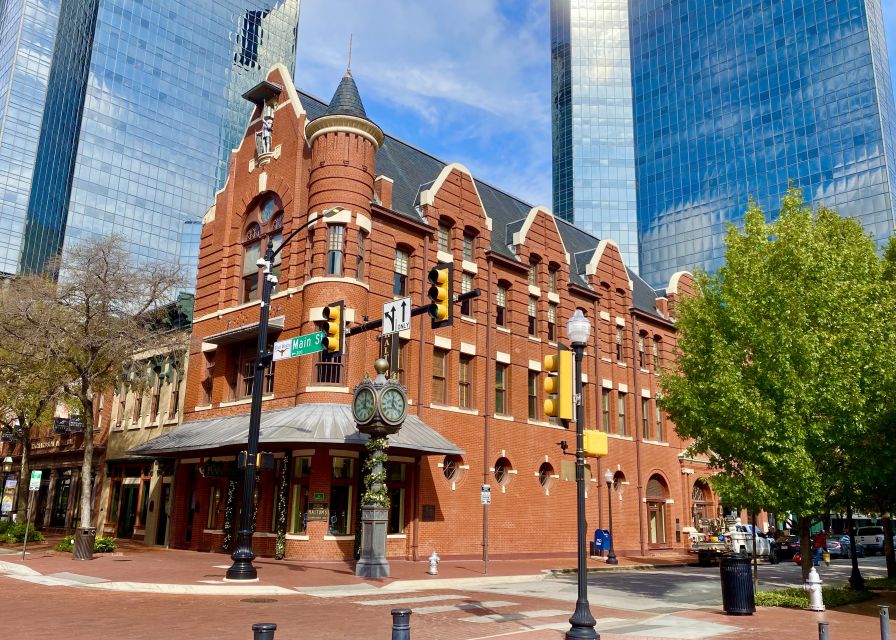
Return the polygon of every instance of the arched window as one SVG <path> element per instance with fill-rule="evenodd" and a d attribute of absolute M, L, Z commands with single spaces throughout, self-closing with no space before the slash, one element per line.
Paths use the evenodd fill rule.
<path fill-rule="evenodd" d="M 277 249 L 282 242 L 282 232 L 284 221 L 282 205 L 276 195 L 268 194 L 258 200 L 247 212 L 245 218 L 245 227 L 242 240 L 243 248 L 241 302 L 245 303 L 259 298 L 258 260 L 264 256 L 269 241 L 273 242 L 273 248 Z M 281 257 L 278 253 L 272 264 L 272 273 L 279 278 L 280 272 Z"/>
<path fill-rule="evenodd" d="M 667 544 L 667 524 L 666 501 L 668 497 L 668 489 L 664 480 L 659 475 L 652 475 L 648 481 L 646 488 L 646 498 L 648 517 L 648 542 L 650 546 L 662 546 Z"/>
<path fill-rule="evenodd" d="M 715 517 L 715 511 L 712 498 L 712 494 L 707 482 L 702 479 L 698 479 L 694 484 L 691 495 L 692 501 L 692 513 L 694 526 L 698 527 L 700 520 L 709 519 Z"/>

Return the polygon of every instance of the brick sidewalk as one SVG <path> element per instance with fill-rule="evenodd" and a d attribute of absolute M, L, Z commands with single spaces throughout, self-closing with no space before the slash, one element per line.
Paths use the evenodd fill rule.
<path fill-rule="evenodd" d="M 548 570 L 562 571 L 574 568 L 575 558 L 491 560 L 487 576 L 482 561 L 445 559 L 439 566 L 439 576 L 427 576 L 428 563 L 391 560 L 392 578 L 370 581 L 355 577 L 350 562 L 309 563 L 259 558 L 254 561 L 259 573 L 259 588 L 279 589 L 272 597 L 247 597 L 221 583 L 231 559 L 223 554 L 149 548 L 125 542 L 115 554 L 98 554 L 92 561 L 74 561 L 69 553 L 53 552 L 51 543 L 31 546 L 24 562 L 20 555 L 0 554 L 0 564 L 49 576 L 56 574 L 154 586 L 219 584 L 217 595 L 179 595 L 55 587 L 13 580 L 0 574 L 0 589 L 16 594 L 17 606 L 6 609 L 6 629 L 29 630 L 28 638 L 101 639 L 126 631 L 133 640 L 157 638 L 160 621 L 165 621 L 167 638 L 250 638 L 252 622 L 270 620 L 280 624 L 276 640 L 315 638 L 388 638 L 391 623 L 389 602 L 403 596 L 452 597 L 463 603 L 507 599 L 528 610 L 553 611 L 552 622 L 564 621 L 567 604 L 541 596 L 497 596 L 493 593 L 477 593 L 477 586 L 494 580 L 511 582 L 520 577 L 545 576 Z M 739 640 L 781 637 L 816 639 L 818 620 L 830 622 L 830 640 L 875 640 L 880 637 L 877 604 L 888 604 L 896 614 L 896 594 L 889 593 L 871 602 L 822 613 L 785 609 L 760 609 L 751 617 L 728 616 L 716 608 L 661 614 L 607 608 L 592 594 L 591 609 L 597 619 L 602 640 L 674 637 L 655 634 L 688 620 L 725 630 L 710 637 L 716 640 Z M 475 640 L 498 637 L 509 640 L 560 640 L 563 630 L 527 628 L 523 621 L 474 624 L 447 614 L 411 616 L 413 640 Z M 621 569 L 679 564 L 688 558 L 620 558 Z M 333 597 L 312 597 L 301 592 L 301 588 L 331 588 Z M 591 570 L 607 570 L 601 559 L 588 562 Z M 157 618 L 135 615 L 131 612 L 153 610 Z M 98 633 L 96 611 L 103 607 L 101 626 Z M 381 601 L 381 606 L 363 606 L 362 600 Z M 412 610 L 434 603 L 419 603 L 408 605 Z M 38 619 L 40 633 L 28 626 Z M 191 632 L 198 624 L 207 634 Z"/>

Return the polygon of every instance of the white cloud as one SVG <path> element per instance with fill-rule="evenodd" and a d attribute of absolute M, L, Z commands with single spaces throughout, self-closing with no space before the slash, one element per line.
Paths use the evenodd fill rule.
<path fill-rule="evenodd" d="M 412 2 L 408 0 L 302 0 L 298 41 L 296 81 L 300 87 L 326 100 L 331 96 L 347 65 L 349 36 L 353 36 L 352 69 L 369 116 L 389 132 L 448 161 L 464 162 L 480 178 L 532 202 L 550 203 L 550 63 L 548 7 L 542 0 L 455 0 L 451 2 Z"/>

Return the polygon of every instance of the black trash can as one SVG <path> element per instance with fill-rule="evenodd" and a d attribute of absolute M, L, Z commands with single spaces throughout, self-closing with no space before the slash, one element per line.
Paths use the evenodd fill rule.
<path fill-rule="evenodd" d="M 80 560 L 92 560 L 96 535 L 96 528 L 79 528 L 76 532 L 74 539 L 74 546 L 75 544 L 73 559 Z"/>
<path fill-rule="evenodd" d="M 719 560 L 723 606 L 724 611 L 730 615 L 752 615 L 755 611 L 755 597 L 751 569 L 751 557 L 733 553 L 729 553 L 721 556 Z"/>

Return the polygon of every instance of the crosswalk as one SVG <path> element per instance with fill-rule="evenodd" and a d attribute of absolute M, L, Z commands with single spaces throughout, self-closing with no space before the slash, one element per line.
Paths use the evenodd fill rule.
<path fill-rule="evenodd" d="M 471 633 L 477 633 L 476 637 L 496 637 L 504 632 L 548 630 L 568 630 L 571 610 L 555 608 L 532 608 L 521 602 L 509 600 L 480 600 L 462 594 L 434 593 L 427 595 L 402 596 L 372 595 L 361 598 L 357 596 L 349 598 L 357 605 L 389 609 L 400 606 L 410 608 L 414 617 L 440 615 L 450 617 L 454 623 L 469 623 Z M 598 619 L 597 629 L 599 633 L 611 632 L 614 636 L 648 638 L 654 637 L 667 638 L 709 639 L 734 632 L 738 629 L 732 626 L 710 623 L 672 614 L 663 614 L 644 617 L 623 618 L 603 617 Z M 479 636 L 478 632 L 487 624 L 499 625 L 500 632 L 488 631 L 489 635 Z"/>

